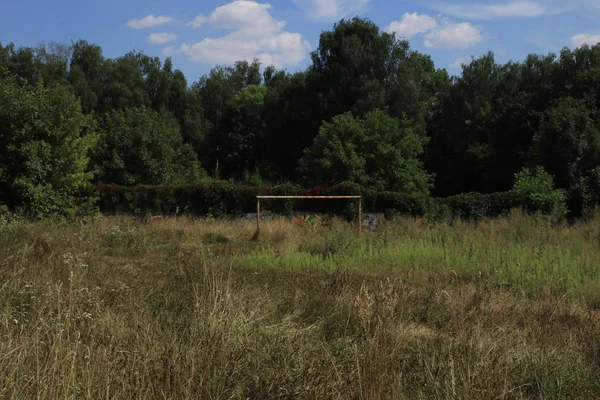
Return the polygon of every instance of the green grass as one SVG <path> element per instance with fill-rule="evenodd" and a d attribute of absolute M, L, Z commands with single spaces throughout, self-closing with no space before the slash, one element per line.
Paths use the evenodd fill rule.
<path fill-rule="evenodd" d="M 438 399 L 493 398 L 600 398 L 600 219 L 572 226 L 513 213 L 509 218 L 478 223 L 457 222 L 452 226 L 415 219 L 398 220 L 377 231 L 358 235 L 349 224 L 338 222 L 330 227 L 301 228 L 283 219 L 264 223 L 259 240 L 253 240 L 254 225 L 182 218 L 141 221 L 130 218 L 103 218 L 84 226 L 49 222 L 0 224 L 0 397 L 18 399 L 41 398 L 195 398 L 218 399 L 277 398 Z"/>
<path fill-rule="evenodd" d="M 368 232 L 361 236 L 349 235 L 346 226 L 327 231 L 308 230 L 303 237 L 299 245 L 294 241 L 287 245 L 274 245 L 235 257 L 233 262 L 236 267 L 300 269 L 304 268 L 334 270 L 340 267 L 356 270 L 366 269 L 427 270 L 447 271 L 463 277 L 477 276 L 491 283 L 513 288 L 531 295 L 546 291 L 559 296 L 566 294 L 571 297 L 575 296 L 584 288 L 600 288 L 600 227 L 595 222 L 574 228 L 563 225 L 554 226 L 548 220 L 523 217 L 517 213 L 509 219 L 475 223 L 459 223 L 452 227 L 442 224 L 426 224 L 421 220 L 405 220 L 379 232 Z"/>

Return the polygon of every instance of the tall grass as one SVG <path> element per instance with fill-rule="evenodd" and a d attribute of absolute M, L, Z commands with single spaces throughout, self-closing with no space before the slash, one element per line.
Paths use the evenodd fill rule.
<path fill-rule="evenodd" d="M 452 226 L 415 219 L 400 220 L 359 236 L 348 224 L 302 229 L 283 219 L 265 223 L 258 241 L 253 240 L 253 224 L 179 218 L 140 221 L 129 218 L 105 218 L 82 227 L 67 224 L 22 222 L 0 225 L 0 398 L 204 398 L 208 399 L 287 398 L 352 398 L 363 399 L 412 398 L 600 398 L 600 287 L 598 279 L 600 220 L 572 226 L 515 214 L 506 219 L 474 223 L 457 222 Z"/>
<path fill-rule="evenodd" d="M 516 212 L 509 218 L 476 223 L 456 222 L 452 227 L 445 224 L 430 224 L 420 219 L 404 219 L 384 228 L 379 232 L 369 232 L 363 236 L 350 235 L 347 227 L 340 226 L 332 230 L 304 230 L 303 235 L 280 245 L 274 244 L 234 258 L 234 265 L 261 268 L 267 267 L 297 269 L 310 268 L 334 270 L 340 267 L 358 270 L 391 269 L 404 272 L 417 270 L 447 272 L 463 278 L 484 278 L 487 282 L 520 290 L 525 293 L 534 295 L 544 291 L 560 296 L 566 294 L 573 296 L 579 294 L 581 290 L 600 288 L 600 223 L 596 221 L 572 227 L 565 224 L 557 224 L 543 218 L 526 217 Z"/>

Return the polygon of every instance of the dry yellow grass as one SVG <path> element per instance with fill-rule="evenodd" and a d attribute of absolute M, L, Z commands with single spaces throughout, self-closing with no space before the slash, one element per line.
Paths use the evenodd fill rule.
<path fill-rule="evenodd" d="M 138 221 L 131 218 L 104 218 L 85 226 L 54 223 L 23 223 L 0 226 L 0 398 L 99 398 L 264 399 L 270 398 L 409 399 L 600 398 L 600 301 L 598 282 L 600 220 L 571 227 L 514 214 L 511 218 L 474 224 L 458 222 L 452 227 L 408 219 L 358 237 L 345 223 L 333 228 L 301 229 L 282 219 L 265 224 L 258 241 L 252 241 L 254 224 L 179 218 Z"/>

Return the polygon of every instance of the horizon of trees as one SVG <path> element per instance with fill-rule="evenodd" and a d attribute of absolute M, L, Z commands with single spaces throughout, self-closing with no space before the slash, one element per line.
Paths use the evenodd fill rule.
<path fill-rule="evenodd" d="M 382 30 L 370 20 L 355 18 L 338 22 L 332 30 L 322 32 L 308 69 L 292 73 L 261 65 L 258 60 L 217 67 L 191 84 L 172 62 L 133 51 L 115 59 L 105 57 L 100 46 L 80 40 L 69 45 L 54 44 L 32 48 L 0 44 L 0 202 L 11 206 L 36 198 L 61 198 L 77 192 L 77 186 L 63 184 L 62 170 L 76 175 L 81 187 L 85 182 L 125 185 L 171 185 L 197 182 L 209 177 L 254 182 L 292 182 L 310 186 L 348 181 L 384 190 L 398 190 L 442 197 L 471 192 L 490 193 L 511 190 L 517 174 L 527 168 L 541 167 L 552 175 L 556 186 L 566 192 L 571 211 L 597 206 L 600 196 L 600 45 L 561 50 L 560 54 L 529 55 L 521 62 L 497 63 L 491 52 L 464 64 L 461 76 L 450 76 L 445 69 L 437 69 L 430 56 L 411 49 L 408 42 Z M 77 155 L 64 156 L 71 149 L 79 151 Z"/>

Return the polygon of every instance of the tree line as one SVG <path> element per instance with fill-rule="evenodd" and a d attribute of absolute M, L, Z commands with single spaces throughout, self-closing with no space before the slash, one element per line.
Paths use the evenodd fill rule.
<path fill-rule="evenodd" d="M 330 31 L 323 31 L 307 70 L 292 73 L 261 64 L 258 60 L 217 67 L 191 84 L 168 57 L 165 61 L 135 51 L 114 59 L 105 57 L 100 46 L 81 40 L 68 45 L 52 44 L 17 48 L 14 44 L 0 45 L 0 203 L 42 216 L 86 205 L 81 193 L 88 184 L 139 185 L 183 185 L 219 179 L 258 185 L 292 182 L 305 187 L 336 185 L 347 181 L 370 189 L 442 197 L 471 192 L 487 193 L 504 192 L 514 187 L 516 175 L 525 178 L 561 189 L 568 200 L 568 209 L 576 215 L 595 207 L 600 200 L 600 45 L 561 50 L 560 54 L 529 55 L 519 62 L 498 63 L 491 52 L 464 64 L 461 76 L 450 76 L 447 71 L 436 67 L 430 56 L 411 49 L 408 42 L 382 30 L 370 20 L 357 18 L 339 21 Z"/>

